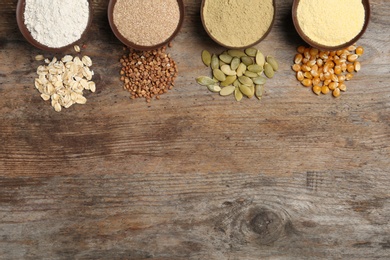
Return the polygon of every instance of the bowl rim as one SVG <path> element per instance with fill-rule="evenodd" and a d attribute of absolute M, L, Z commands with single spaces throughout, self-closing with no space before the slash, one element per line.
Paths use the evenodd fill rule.
<path fill-rule="evenodd" d="M 271 31 L 274 25 L 276 18 L 276 5 L 275 0 L 271 0 L 274 8 L 272 20 L 270 25 L 266 32 L 256 41 L 250 44 L 243 46 L 231 46 L 223 43 L 216 39 L 210 32 L 205 24 L 204 15 L 203 13 L 205 2 L 209 0 L 202 0 L 200 12 L 201 21 L 204 29 L 210 38 L 215 42 L 221 46 L 230 49 L 243 49 L 251 47 L 257 45 L 267 37 Z"/>
<path fill-rule="evenodd" d="M 294 26 L 296 30 L 299 35 L 305 42 L 311 46 L 320 50 L 327 51 L 333 51 L 343 49 L 348 47 L 352 45 L 358 41 L 363 35 L 366 31 L 369 24 L 371 13 L 369 0 L 361 0 L 364 8 L 365 10 L 365 19 L 363 27 L 360 32 L 356 36 L 346 43 L 335 46 L 327 46 L 316 42 L 312 40 L 306 35 L 305 34 L 299 24 L 297 16 L 297 10 L 300 0 L 295 0 L 293 1 L 292 10 L 292 17 Z"/>
<path fill-rule="evenodd" d="M 113 15 L 114 8 L 116 3 L 117 3 L 117 0 L 110 0 L 108 6 L 107 10 L 108 20 L 112 31 L 118 40 L 124 44 L 126 46 L 133 49 L 143 51 L 147 51 L 157 49 L 166 45 L 174 39 L 182 28 L 184 21 L 185 14 L 185 10 L 183 0 L 177 0 L 177 1 L 179 8 L 179 21 L 177 26 L 175 30 L 171 35 L 171 36 L 164 41 L 158 44 L 149 46 L 139 45 L 132 42 L 124 37 L 119 31 L 117 27 L 114 22 Z"/>
<path fill-rule="evenodd" d="M 26 2 L 25 0 L 18 0 L 16 11 L 16 18 L 18 27 L 21 33 L 26 40 L 28 42 L 33 46 L 44 51 L 53 52 L 62 52 L 66 50 L 77 43 L 83 40 L 86 36 L 91 26 L 93 18 L 93 9 L 91 4 L 91 0 L 86 0 L 88 1 L 89 9 L 89 15 L 87 24 L 84 30 L 79 39 L 65 46 L 57 48 L 51 47 L 49 47 L 39 42 L 33 38 L 30 32 L 27 28 L 24 22 L 24 13 Z"/>

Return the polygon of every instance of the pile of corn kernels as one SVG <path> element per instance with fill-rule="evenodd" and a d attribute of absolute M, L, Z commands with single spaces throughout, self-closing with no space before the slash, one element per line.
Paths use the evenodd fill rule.
<path fill-rule="evenodd" d="M 314 93 L 318 95 L 331 93 L 335 97 L 339 97 L 341 92 L 347 91 L 345 82 L 351 80 L 354 76 L 353 72 L 357 72 L 361 69 L 361 65 L 358 59 L 364 52 L 363 47 L 354 45 L 352 45 L 347 48 L 335 51 L 321 51 L 315 48 L 300 46 L 297 49 L 297 53 L 294 58 L 294 64 L 292 68 L 296 73 L 296 78 L 304 87 L 311 87 Z"/>

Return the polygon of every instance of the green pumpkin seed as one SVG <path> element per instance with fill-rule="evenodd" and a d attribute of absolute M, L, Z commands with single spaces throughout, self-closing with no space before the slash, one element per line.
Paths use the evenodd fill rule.
<path fill-rule="evenodd" d="M 245 56 L 241 57 L 242 64 L 243 63 L 247 66 L 252 65 L 254 63 L 252 58 L 251 58 L 247 56 Z"/>
<path fill-rule="evenodd" d="M 238 67 L 241 62 L 240 58 L 236 57 L 234 57 L 231 62 L 230 66 L 233 71 L 236 71 Z"/>
<path fill-rule="evenodd" d="M 261 100 L 262 98 L 263 93 L 264 89 L 264 85 L 260 84 L 259 84 L 255 86 L 255 94 L 258 99 Z"/>
<path fill-rule="evenodd" d="M 240 83 L 237 79 L 233 82 L 233 86 L 238 87 L 239 87 Z"/>
<path fill-rule="evenodd" d="M 272 67 L 274 71 L 277 71 L 279 67 L 278 64 L 278 63 L 275 58 L 271 56 L 267 56 L 267 61 Z"/>
<path fill-rule="evenodd" d="M 257 49 L 253 48 L 247 48 L 246 50 L 245 48 L 245 52 L 248 56 L 252 57 L 255 57 L 257 53 Z"/>
<path fill-rule="evenodd" d="M 237 80 L 237 76 L 233 75 L 235 76 L 227 76 L 225 80 L 226 81 L 221 82 L 221 86 L 224 87 L 225 87 L 232 84 Z"/>
<path fill-rule="evenodd" d="M 248 86 L 244 85 L 241 84 L 239 87 L 239 89 L 245 96 L 250 97 L 252 94 L 251 90 Z"/>
<path fill-rule="evenodd" d="M 265 58 L 263 54 L 259 51 L 257 51 L 256 57 L 255 59 L 257 64 L 264 67 L 265 62 Z"/>
<path fill-rule="evenodd" d="M 242 76 L 237 79 L 241 82 L 239 83 L 249 86 L 253 84 L 253 82 L 249 77 L 245 76 Z"/>
<path fill-rule="evenodd" d="M 231 85 L 228 86 L 224 87 L 223 87 L 219 93 L 222 96 L 226 96 L 230 95 L 235 91 L 235 87 Z"/>
<path fill-rule="evenodd" d="M 214 69 L 213 72 L 214 77 L 219 81 L 221 81 L 221 82 L 226 80 L 226 75 L 219 69 Z"/>
<path fill-rule="evenodd" d="M 219 54 L 219 59 L 225 63 L 228 64 L 230 64 L 233 58 L 233 57 L 228 54 L 221 54 L 220 56 Z"/>
<path fill-rule="evenodd" d="M 234 92 L 236 101 L 241 101 L 243 97 L 243 95 L 239 88 L 240 87 L 235 87 L 235 91 Z"/>
<path fill-rule="evenodd" d="M 213 85 L 215 84 L 215 81 L 211 78 L 206 76 L 203 76 L 199 77 L 196 79 L 197 83 L 204 86 Z"/>
<path fill-rule="evenodd" d="M 272 78 L 274 75 L 274 71 L 272 67 L 269 63 L 266 62 L 264 66 L 264 73 L 268 78 Z"/>
<path fill-rule="evenodd" d="M 201 56 L 203 63 L 208 67 L 210 66 L 211 62 L 211 55 L 209 51 L 205 50 L 203 50 Z"/>
<path fill-rule="evenodd" d="M 247 56 L 245 52 L 238 50 L 228 50 L 228 54 L 233 57 L 237 57 L 240 58 L 244 56 Z"/>
<path fill-rule="evenodd" d="M 234 72 L 229 65 L 223 65 L 220 70 L 226 75 L 231 75 L 229 76 L 235 75 L 237 74 L 235 70 Z"/>
<path fill-rule="evenodd" d="M 254 78 L 252 78 L 252 80 L 254 84 L 258 84 L 262 85 L 266 83 L 266 78 L 261 76 Z"/>
<path fill-rule="evenodd" d="M 211 56 L 211 69 L 218 69 L 219 67 L 219 61 L 218 57 L 214 54 Z"/>
<path fill-rule="evenodd" d="M 244 74 L 247 68 L 245 64 L 244 63 L 240 63 L 236 71 L 238 77 L 239 75 L 239 77 L 242 76 Z"/>
<path fill-rule="evenodd" d="M 250 78 L 254 78 L 259 76 L 258 75 L 256 72 L 247 71 L 243 74 L 246 76 Z"/>
<path fill-rule="evenodd" d="M 223 66 L 224 65 L 228 65 L 226 63 L 221 60 L 219 60 L 219 68 Z"/>
<path fill-rule="evenodd" d="M 256 86 L 253 85 L 249 86 L 249 88 L 251 92 L 250 96 L 248 96 L 248 98 L 252 98 L 254 96 L 255 92 L 255 87 Z"/>
<path fill-rule="evenodd" d="M 207 86 L 210 91 L 213 92 L 217 93 L 221 91 L 221 87 L 217 85 L 209 85 Z"/>
<path fill-rule="evenodd" d="M 254 65 L 249 65 L 247 69 L 252 72 L 258 73 L 263 71 L 263 67 L 257 64 L 252 64 Z"/>

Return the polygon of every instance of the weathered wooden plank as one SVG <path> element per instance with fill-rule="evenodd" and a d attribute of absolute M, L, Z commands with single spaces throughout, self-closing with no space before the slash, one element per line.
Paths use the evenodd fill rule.
<path fill-rule="evenodd" d="M 92 1 L 94 9 L 94 23 L 88 36 L 84 52 L 93 58 L 97 90 L 96 94 L 87 94 L 88 102 L 86 106 L 75 106 L 59 114 L 42 101 L 32 84 L 38 64 L 32 57 L 42 52 L 28 45 L 17 30 L 14 14 L 17 1 L 4 0 L 0 5 L 0 258 L 5 259 L 331 259 L 386 259 L 390 257 L 390 175 L 390 93 L 389 86 L 390 50 L 388 33 L 390 4 L 386 1 L 371 0 L 372 17 L 368 32 L 359 42 L 367 50 L 361 59 L 363 68 L 348 85 L 348 91 L 339 99 L 314 96 L 296 81 L 290 67 L 295 48 L 302 43 L 292 26 L 290 11 L 292 1 L 277 1 L 277 19 L 271 34 L 257 46 L 265 53 L 273 54 L 280 62 L 280 72 L 266 84 L 266 94 L 262 101 L 248 100 L 240 103 L 211 94 L 193 80 L 210 72 L 200 61 L 200 52 L 206 48 L 216 53 L 224 50 L 212 42 L 201 27 L 199 16 L 200 1 L 185 1 L 187 16 L 182 30 L 169 50 L 179 66 L 179 76 L 175 89 L 148 105 L 142 100 L 131 101 L 119 82 L 119 58 L 123 53 L 122 46 L 110 31 L 106 13 L 107 1 Z"/>

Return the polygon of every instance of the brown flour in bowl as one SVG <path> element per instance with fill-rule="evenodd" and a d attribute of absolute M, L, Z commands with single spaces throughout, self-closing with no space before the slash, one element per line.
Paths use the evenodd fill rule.
<path fill-rule="evenodd" d="M 121 34 L 129 41 L 141 46 L 152 46 L 157 45 L 167 40 L 175 31 L 179 25 L 180 15 L 179 5 L 177 0 L 146 0 L 134 0 L 130 1 L 126 0 L 117 0 L 113 12 L 113 20 L 120 34 Z"/>

